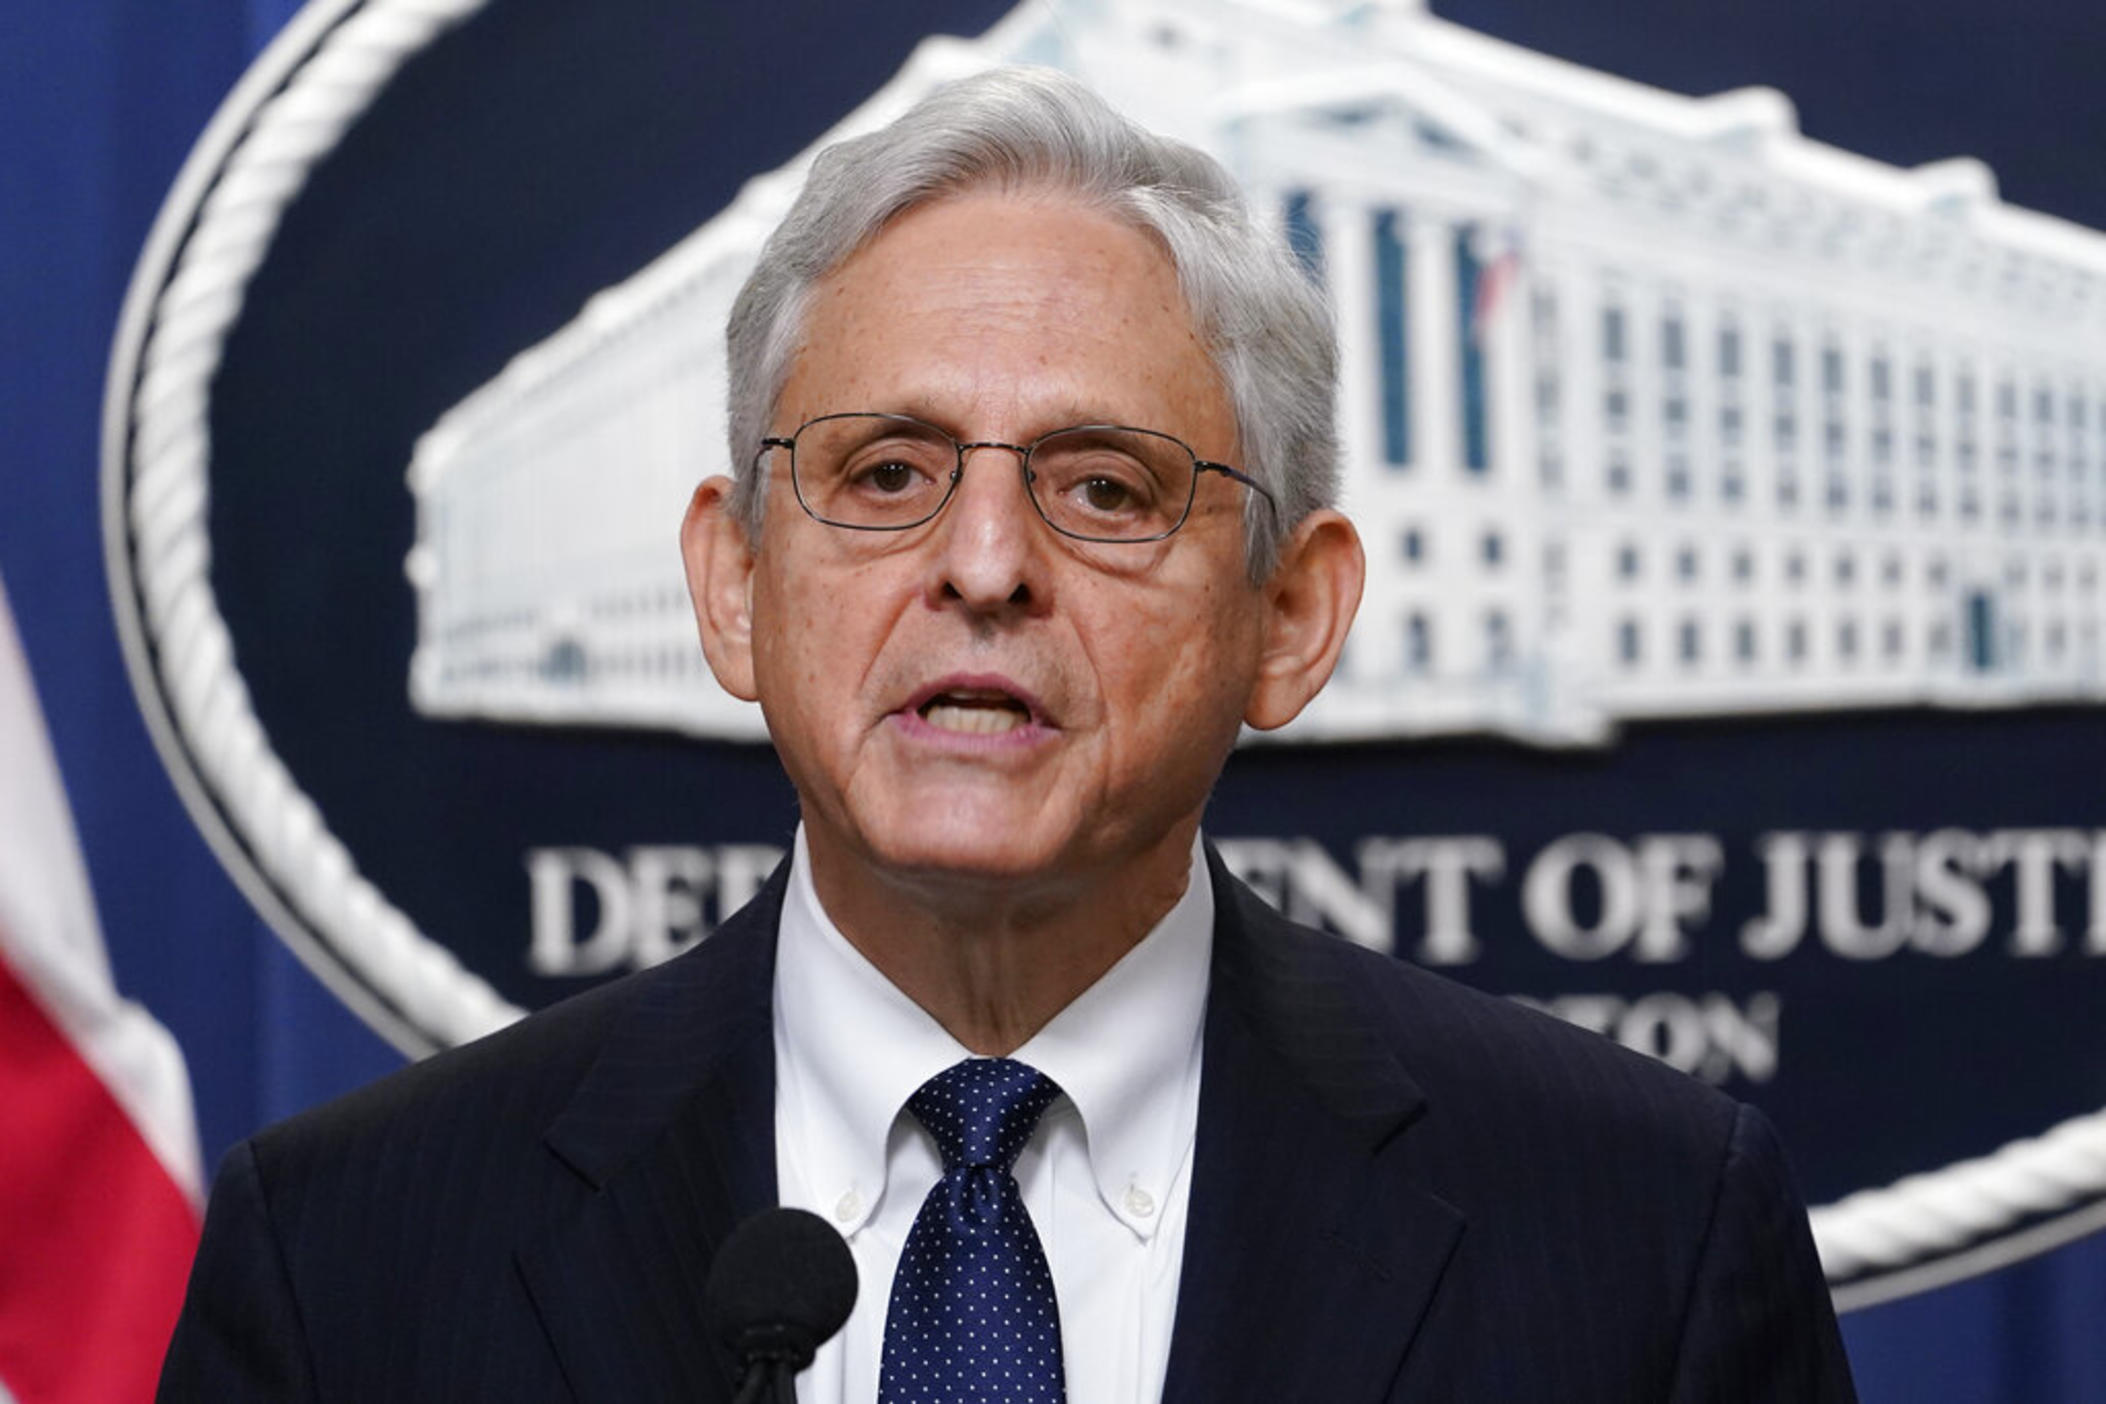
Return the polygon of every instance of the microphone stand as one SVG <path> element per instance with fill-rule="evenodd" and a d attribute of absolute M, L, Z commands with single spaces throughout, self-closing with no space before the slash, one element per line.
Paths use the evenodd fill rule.
<path fill-rule="evenodd" d="M 804 1210 L 769 1208 L 742 1221 L 726 1239 L 711 1266 L 703 1303 L 710 1332 L 738 1363 L 739 1380 L 732 1404 L 796 1404 L 794 1376 L 812 1363 L 818 1345 L 835 1334 L 849 1317 L 856 1293 L 855 1267 L 848 1248 L 831 1224 Z"/>
<path fill-rule="evenodd" d="M 778 1355 L 756 1352 L 747 1356 L 741 1383 L 731 1404 L 795 1404 L 794 1375 L 810 1358 L 800 1362 Z"/>

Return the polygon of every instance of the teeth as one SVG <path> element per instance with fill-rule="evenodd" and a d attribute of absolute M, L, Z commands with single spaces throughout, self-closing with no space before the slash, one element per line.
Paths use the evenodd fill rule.
<path fill-rule="evenodd" d="M 1012 707 L 1000 705 L 962 705 L 938 702 L 925 709 L 925 718 L 934 726 L 949 731 L 971 734 L 998 734 L 1010 731 L 1023 724 L 1027 717 Z"/>

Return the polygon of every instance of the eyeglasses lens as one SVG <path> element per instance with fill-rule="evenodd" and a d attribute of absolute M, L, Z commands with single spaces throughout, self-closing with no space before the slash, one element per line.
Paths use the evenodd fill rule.
<path fill-rule="evenodd" d="M 1146 430 L 1086 425 L 1045 436 L 1030 447 L 1026 477 L 1033 500 L 1046 521 L 1060 532 L 1091 541 L 1151 540 L 1176 530 L 1191 503 L 1196 468 L 1192 452 L 1177 440 Z M 933 517 L 947 501 L 959 462 L 959 444 L 944 431 L 911 419 L 875 414 L 842 414 L 815 419 L 799 430 L 791 456 L 799 499 L 820 520 L 859 529 L 894 530 L 915 526 Z"/>

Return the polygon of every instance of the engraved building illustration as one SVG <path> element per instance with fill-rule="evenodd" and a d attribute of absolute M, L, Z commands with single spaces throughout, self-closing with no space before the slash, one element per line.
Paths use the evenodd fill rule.
<path fill-rule="evenodd" d="M 1785 96 L 1761 88 L 1689 99 L 1511 46 L 1431 16 L 1417 0 L 1082 0 L 1022 6 L 979 40 L 933 39 L 833 136 L 880 125 L 938 82 L 993 63 L 1037 61 L 1075 71 L 1136 119 L 1205 147 L 1226 162 L 1325 286 L 1338 318 L 1346 501 L 1370 553 L 1369 589 L 1340 675 L 1286 740 L 1492 731 L 1543 744 L 1599 744 L 1630 718 L 1908 705 L 2003 706 L 2106 698 L 2106 235 L 2001 203 L 1988 168 L 1964 158 L 1903 170 L 1804 139 Z M 420 441 L 410 470 L 419 533 L 407 566 L 420 602 L 411 696 L 428 715 L 670 728 L 708 736 L 759 738 L 759 712 L 720 693 L 698 654 L 673 537 L 692 484 L 725 470 L 722 327 L 733 294 L 797 185 L 798 164 L 753 180 L 730 207 L 447 413 Z"/>

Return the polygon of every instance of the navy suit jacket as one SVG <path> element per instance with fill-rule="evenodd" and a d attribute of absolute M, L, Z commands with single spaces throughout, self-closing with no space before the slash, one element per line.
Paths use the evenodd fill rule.
<path fill-rule="evenodd" d="M 1596 1036 L 1284 921 L 1212 860 L 1217 918 L 1185 1256 L 1164 1398 L 1174 1404 L 1393 1401 L 1831 1401 L 1853 1397 L 1831 1308 L 1778 1144 L 1758 1113 Z M 714 1250 L 737 1221 L 776 1200 L 770 995 L 782 872 L 758 899 L 693 951 L 407 1070 L 238 1145 L 223 1162 L 160 1390 L 162 1400 L 500 1401 L 728 1401 L 734 1366 L 703 1328 L 699 1309 Z"/>

